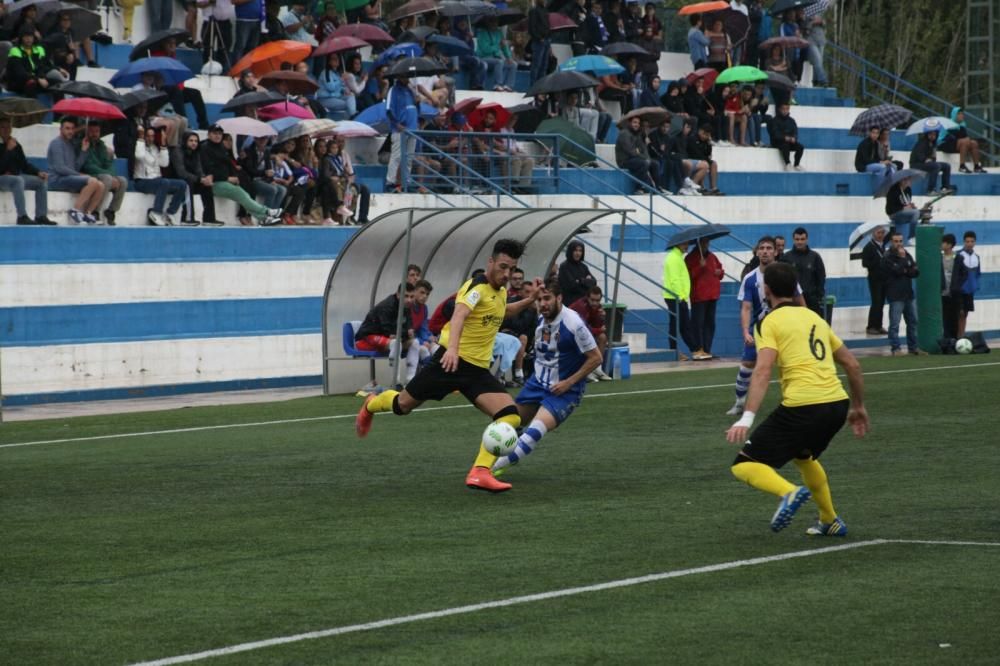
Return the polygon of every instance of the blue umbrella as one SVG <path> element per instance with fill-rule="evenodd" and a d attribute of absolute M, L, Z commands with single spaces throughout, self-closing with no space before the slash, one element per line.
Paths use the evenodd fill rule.
<path fill-rule="evenodd" d="M 382 134 L 388 133 L 389 129 L 389 124 L 386 112 L 386 106 L 384 102 L 381 102 L 368 107 L 359 113 L 353 120 L 366 124 Z"/>
<path fill-rule="evenodd" d="M 558 67 L 562 71 L 574 71 L 590 73 L 596 76 L 604 76 L 618 74 L 624 72 L 625 68 L 615 60 L 606 56 L 598 55 L 587 55 L 570 58 Z"/>
<path fill-rule="evenodd" d="M 677 245 L 689 243 L 704 238 L 711 240 L 730 234 L 731 230 L 724 225 L 707 223 L 688 228 L 675 234 L 668 240 L 666 245 L 668 249 Z"/>
<path fill-rule="evenodd" d="M 914 169 L 904 169 L 894 172 L 883 179 L 873 194 L 873 198 L 886 197 L 891 187 L 906 178 L 915 179 L 924 178 L 927 174 L 923 171 Z"/>
<path fill-rule="evenodd" d="M 164 84 L 170 86 L 176 85 L 194 77 L 194 73 L 186 66 L 174 58 L 164 57 L 150 57 L 139 59 L 130 63 L 118 71 L 110 80 L 112 86 L 121 88 L 133 86 L 141 82 L 142 73 L 155 72 L 162 76 Z"/>
<path fill-rule="evenodd" d="M 428 43 L 437 44 L 439 52 L 448 57 L 467 56 L 474 54 L 472 48 L 462 40 L 454 37 L 437 34 L 433 34 L 426 39 Z"/>
<path fill-rule="evenodd" d="M 269 121 L 268 124 L 272 126 L 279 133 L 288 128 L 299 123 L 302 119 L 291 117 L 284 117 Z"/>
<path fill-rule="evenodd" d="M 376 66 L 387 64 L 401 57 L 418 57 L 423 55 L 423 50 L 418 44 L 410 42 L 396 44 L 382 52 L 382 53 L 375 62 Z"/>
<path fill-rule="evenodd" d="M 421 102 L 419 105 L 418 113 L 421 119 L 432 119 L 439 115 L 440 110 L 436 107 L 430 104 Z"/>
<path fill-rule="evenodd" d="M 910 125 L 906 133 L 908 135 L 921 134 L 935 131 L 940 133 L 949 130 L 958 128 L 958 124 L 947 118 L 939 116 L 932 117 L 924 118 L 917 121 Z"/>

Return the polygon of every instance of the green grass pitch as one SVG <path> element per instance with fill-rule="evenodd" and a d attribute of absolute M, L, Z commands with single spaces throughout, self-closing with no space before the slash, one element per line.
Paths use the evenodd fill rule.
<path fill-rule="evenodd" d="M 779 535 L 767 528 L 777 501 L 737 482 L 728 471 L 736 449 L 724 440 L 734 367 L 636 377 L 593 386 L 574 416 L 506 477 L 515 489 L 497 496 L 467 490 L 463 483 L 486 419 L 457 397 L 408 417 L 378 416 L 366 441 L 352 433 L 358 398 L 341 397 L 1 425 L 0 439 L 0 662 L 7 664 L 126 664 L 537 593 L 874 539 L 1000 542 L 997 471 L 1000 413 L 1000 364 L 989 356 L 864 359 L 873 432 L 861 441 L 842 431 L 824 456 L 838 510 L 851 530 L 846 540 L 807 538 L 803 530 L 816 517 L 812 503 Z M 391 664 L 996 663 L 1000 639 L 1000 547 L 889 543 L 687 576 L 256 649 L 195 662 L 210 664 Z M 772 386 L 766 408 L 776 404 L 778 387 Z"/>

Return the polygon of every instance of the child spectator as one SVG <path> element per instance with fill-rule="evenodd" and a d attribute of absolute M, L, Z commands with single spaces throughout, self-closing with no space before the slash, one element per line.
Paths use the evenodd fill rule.
<path fill-rule="evenodd" d="M 747 146 L 747 126 L 749 111 L 747 104 L 744 100 L 742 91 L 737 86 L 732 86 L 728 95 L 725 99 L 724 106 L 725 114 L 728 119 L 728 140 L 735 145 L 742 146 Z M 735 132 L 735 128 L 738 123 L 740 132 L 738 141 Z"/>
<path fill-rule="evenodd" d="M 954 252 L 956 241 L 954 234 L 943 234 L 941 248 L 942 252 L 941 269 L 941 288 L 943 333 L 945 338 L 955 339 L 959 337 L 959 324 L 963 301 L 962 288 L 967 278 L 968 271 L 964 265 L 963 256 Z"/>
<path fill-rule="evenodd" d="M 962 295 L 962 302 L 957 337 L 964 337 L 965 333 L 968 314 L 974 311 L 974 293 L 979 290 L 979 281 L 981 274 L 981 263 L 979 255 L 975 251 L 977 237 L 974 231 L 969 230 L 963 234 L 963 247 L 959 254 L 967 271 L 967 276 L 961 287 Z"/>

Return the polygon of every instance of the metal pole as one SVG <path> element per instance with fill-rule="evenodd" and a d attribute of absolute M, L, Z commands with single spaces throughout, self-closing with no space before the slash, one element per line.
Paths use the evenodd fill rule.
<path fill-rule="evenodd" d="M 627 213 L 623 211 L 621 214 L 621 221 L 619 233 L 619 242 L 617 252 L 613 289 L 611 304 L 611 310 L 608 334 L 608 347 L 609 353 L 605 355 L 604 361 L 605 371 L 610 370 L 610 351 L 613 347 L 613 341 L 617 316 L 617 300 L 619 291 L 620 275 L 625 236 L 626 218 Z"/>
<path fill-rule="evenodd" d="M 405 241 L 404 258 L 401 283 L 400 281 L 398 296 L 399 302 L 397 314 L 396 333 L 397 351 L 393 376 L 393 387 L 400 384 L 399 377 L 401 362 L 403 357 L 402 350 L 402 330 L 404 319 L 405 297 L 405 287 L 408 275 L 408 268 L 410 261 L 410 256 L 413 216 L 413 209 L 410 209 L 408 219 Z"/>

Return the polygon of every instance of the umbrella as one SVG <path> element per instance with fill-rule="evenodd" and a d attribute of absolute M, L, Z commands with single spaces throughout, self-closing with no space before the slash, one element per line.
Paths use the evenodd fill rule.
<path fill-rule="evenodd" d="M 675 234 L 669 238 L 666 244 L 667 248 L 703 239 L 713 240 L 730 234 L 731 230 L 726 225 L 707 223 L 685 229 Z"/>
<path fill-rule="evenodd" d="M 194 77 L 194 73 L 186 66 L 176 59 L 167 57 L 147 57 L 131 62 L 111 77 L 110 82 L 113 86 L 122 88 L 134 86 L 140 82 L 144 73 L 156 73 L 162 76 L 164 85 L 171 86 L 176 85 Z"/>
<path fill-rule="evenodd" d="M 536 134 L 552 134 L 561 136 L 569 141 L 557 141 L 550 139 L 541 139 L 540 142 L 547 146 L 551 143 L 553 148 L 558 145 L 561 158 L 578 165 L 588 164 L 595 160 L 594 150 L 595 146 L 593 137 L 577 125 L 562 118 L 548 118 L 537 127 Z"/>
<path fill-rule="evenodd" d="M 60 3 L 56 0 L 21 0 L 5 6 L 6 14 L 3 20 L 3 27 L 9 30 L 20 20 L 22 11 L 29 7 L 35 7 L 37 11 L 36 19 L 47 12 L 58 8 Z"/>
<path fill-rule="evenodd" d="M 41 33 L 46 35 L 50 33 L 59 21 L 61 15 L 66 14 L 70 15 L 73 34 L 83 37 L 88 37 L 102 29 L 102 22 L 101 17 L 97 12 L 86 9 L 78 5 L 65 2 L 53 3 L 51 11 L 47 11 L 43 14 L 39 13 L 38 26 Z M 42 3 L 47 7 L 50 3 Z"/>
<path fill-rule="evenodd" d="M 849 237 L 849 249 L 853 250 L 865 240 L 870 235 L 879 228 L 889 229 L 890 225 L 882 220 L 875 222 L 867 222 L 860 225 L 852 231 Z"/>
<path fill-rule="evenodd" d="M 770 9 L 771 16 L 776 16 L 788 10 L 811 5 L 816 3 L 819 0 L 777 0 Z"/>
<path fill-rule="evenodd" d="M 235 77 L 248 69 L 258 76 L 273 71 L 280 70 L 283 64 L 295 65 L 309 57 L 313 48 L 308 44 L 292 40 L 280 40 L 266 43 L 254 49 L 241 58 L 230 70 L 229 75 Z"/>
<path fill-rule="evenodd" d="M 231 99 L 222 107 L 221 111 L 237 113 L 245 106 L 252 106 L 256 107 L 285 101 L 285 96 L 272 91 L 253 91 L 242 93 L 235 96 Z"/>
<path fill-rule="evenodd" d="M 524 96 L 529 97 L 544 93 L 552 93 L 583 88 L 596 87 L 600 81 L 584 73 L 570 71 L 564 72 L 558 71 L 538 79 Z"/>
<path fill-rule="evenodd" d="M 769 87 L 788 91 L 792 91 L 796 89 L 796 83 L 786 76 L 776 72 L 767 71 L 767 84 Z"/>
<path fill-rule="evenodd" d="M 641 107 L 626 114 L 618 121 L 618 127 L 624 127 L 632 118 L 637 117 L 653 126 L 657 126 L 665 121 L 670 119 L 670 113 L 664 107 Z"/>
<path fill-rule="evenodd" d="M 311 110 L 294 102 L 286 101 L 278 103 L 260 107 L 257 114 L 261 120 L 272 120 L 285 117 L 292 118 L 299 120 L 316 118 Z"/>
<path fill-rule="evenodd" d="M 794 36 L 782 36 L 780 37 L 773 37 L 762 42 L 758 45 L 760 50 L 770 50 L 773 46 L 778 46 L 782 48 L 805 48 L 809 46 L 808 40 Z"/>
<path fill-rule="evenodd" d="M 873 127 L 890 129 L 908 122 L 912 116 L 912 112 L 900 106 L 892 104 L 881 104 L 865 110 L 857 116 L 848 134 L 863 136 Z"/>
<path fill-rule="evenodd" d="M 426 25 L 420 25 L 409 29 L 400 35 L 397 39 L 397 43 L 418 42 L 428 39 L 427 38 L 438 31 L 434 28 Z"/>
<path fill-rule="evenodd" d="M 495 18 L 498 26 L 505 26 L 512 25 L 525 19 L 525 14 L 521 11 L 517 9 L 509 7 L 498 11 L 496 14 L 482 14 L 473 21 L 476 25 L 485 24 L 487 18 Z"/>
<path fill-rule="evenodd" d="M 595 76 L 601 76 L 617 74 L 625 71 L 624 67 L 612 58 L 601 55 L 585 55 L 571 58 L 562 63 L 558 69 L 562 71 L 575 71 L 591 73 Z"/>
<path fill-rule="evenodd" d="M 390 77 L 420 77 L 446 73 L 447 67 L 427 58 L 413 57 L 407 57 L 395 63 L 388 71 L 386 75 Z"/>
<path fill-rule="evenodd" d="M 729 2 L 721 0 L 706 2 L 701 2 L 682 7 L 677 13 L 678 16 L 683 16 L 718 11 L 726 9 L 730 7 Z"/>
<path fill-rule="evenodd" d="M 891 174 L 885 177 L 876 189 L 872 198 L 879 198 L 887 195 L 892 186 L 906 178 L 917 179 L 925 178 L 926 173 L 922 171 L 914 169 L 902 169 Z"/>
<path fill-rule="evenodd" d="M 122 101 L 122 96 L 111 88 L 90 82 L 78 81 L 67 81 L 56 86 L 55 89 L 64 94 L 100 100 L 120 104 Z"/>
<path fill-rule="evenodd" d="M 319 89 L 319 85 L 308 75 L 292 71 L 274 71 L 266 74 L 261 77 L 259 81 L 260 85 L 270 90 L 283 83 L 287 85 L 289 94 L 310 94 L 315 92 Z"/>
<path fill-rule="evenodd" d="M 186 30 L 178 28 L 168 28 L 168 29 L 156 32 L 150 35 L 134 47 L 130 53 L 129 60 L 134 60 L 149 56 L 150 51 L 158 50 L 157 47 L 163 42 L 172 38 L 180 42 L 190 38 L 190 34 Z"/>
<path fill-rule="evenodd" d="M 513 114 L 500 104 L 495 102 L 488 103 L 480 105 L 468 115 L 468 121 L 470 125 L 476 128 L 481 127 L 487 112 L 493 112 L 496 117 L 496 121 L 494 127 L 498 129 L 506 126 L 508 121 Z"/>
<path fill-rule="evenodd" d="M 335 133 L 336 122 L 332 120 L 324 118 L 318 119 L 313 119 L 303 120 L 281 131 L 276 140 L 277 143 L 282 143 L 305 136 L 309 136 L 315 138 L 326 136 L 333 136 Z"/>
<path fill-rule="evenodd" d="M 12 128 L 19 128 L 40 123 L 49 109 L 41 104 L 35 99 L 15 97 L 0 98 L 0 118 L 10 120 Z"/>
<path fill-rule="evenodd" d="M 378 136 L 379 132 L 366 124 L 360 122 L 347 120 L 348 121 L 337 121 L 336 126 L 333 130 L 336 135 L 347 138 L 360 137 L 369 137 Z"/>
<path fill-rule="evenodd" d="M 601 51 L 602 55 L 617 58 L 621 58 L 634 57 L 638 60 L 643 61 L 659 60 L 659 53 L 652 53 L 637 45 L 626 42 L 616 42 L 604 47 Z"/>
<path fill-rule="evenodd" d="M 353 37 L 362 40 L 374 46 L 385 45 L 391 44 L 395 42 L 394 38 L 382 29 L 374 25 L 365 23 L 354 23 L 342 25 L 333 32 L 331 36 L 342 37 L 340 36 Z"/>
<path fill-rule="evenodd" d="M 281 117 L 266 122 L 279 133 L 286 129 L 297 124 L 301 119 L 290 117 Z"/>
<path fill-rule="evenodd" d="M 750 29 L 750 21 L 747 15 L 743 13 L 729 8 L 715 12 L 706 17 L 705 24 L 710 25 L 716 20 L 720 20 L 723 22 L 724 30 L 734 45 L 738 46 L 745 42 Z"/>
<path fill-rule="evenodd" d="M 350 36 L 340 36 L 332 35 L 322 42 L 312 53 L 312 57 L 321 56 L 344 51 L 354 51 L 364 47 L 369 46 L 369 42 Z"/>
<path fill-rule="evenodd" d="M 473 55 L 473 50 L 467 43 L 460 39 L 446 35 L 434 34 L 427 38 L 427 44 L 436 44 L 440 53 L 448 57 Z"/>
<path fill-rule="evenodd" d="M 395 45 L 383 51 L 375 61 L 375 65 L 386 65 L 399 58 L 405 57 L 408 58 L 416 58 L 423 55 L 423 50 L 418 44 L 410 42 L 403 42 Z"/>
<path fill-rule="evenodd" d="M 123 112 L 111 103 L 102 100 L 83 98 L 68 98 L 58 102 L 51 108 L 54 114 L 82 117 L 91 119 L 110 120 L 118 120 L 126 118 Z"/>
<path fill-rule="evenodd" d="M 389 14 L 388 21 L 395 21 L 404 18 L 434 11 L 438 8 L 435 0 L 410 0 L 410 2 L 405 3 Z"/>
<path fill-rule="evenodd" d="M 496 14 L 497 10 L 494 5 L 478 0 L 463 0 L 461 1 L 450 1 L 442 2 L 437 11 L 439 15 L 448 17 L 465 16 L 472 17 L 491 16 Z"/>
<path fill-rule="evenodd" d="M 140 89 L 127 93 L 122 96 L 122 102 L 119 107 L 124 111 L 143 104 L 147 104 L 147 110 L 151 110 L 156 109 L 167 101 L 167 94 L 163 91 L 152 89 Z"/>
<path fill-rule="evenodd" d="M 516 118 L 514 126 L 515 132 L 522 133 L 533 133 L 544 118 L 543 112 L 532 104 L 523 104 L 514 106 L 508 109 Z"/>
<path fill-rule="evenodd" d="M 953 120 L 939 116 L 933 116 L 918 120 L 911 125 L 907 130 L 906 135 L 920 134 L 928 132 L 939 132 L 957 128 L 959 126 Z"/>
<path fill-rule="evenodd" d="M 759 81 L 766 81 L 768 78 L 767 73 L 755 67 L 746 65 L 727 68 L 722 71 L 716 80 L 716 85 L 736 82 Z"/>
<path fill-rule="evenodd" d="M 245 117 L 237 117 L 235 118 L 225 118 L 219 120 L 215 123 L 222 127 L 225 132 L 235 136 L 240 135 L 254 137 L 254 138 L 261 137 L 274 136 L 278 135 L 278 131 L 267 123 L 253 118 Z"/>
<path fill-rule="evenodd" d="M 380 134 L 385 134 L 389 132 L 389 124 L 386 112 L 386 107 L 384 101 L 368 107 L 355 116 L 355 121 L 368 126 Z"/>
<path fill-rule="evenodd" d="M 712 68 L 700 68 L 686 75 L 689 85 L 694 85 L 699 78 L 704 80 L 706 90 L 710 89 L 714 84 L 719 75 L 719 71 Z"/>
<path fill-rule="evenodd" d="M 458 102 L 447 112 L 450 114 L 460 113 L 465 115 L 469 114 L 481 104 L 483 98 L 473 97 L 469 97 Z"/>

